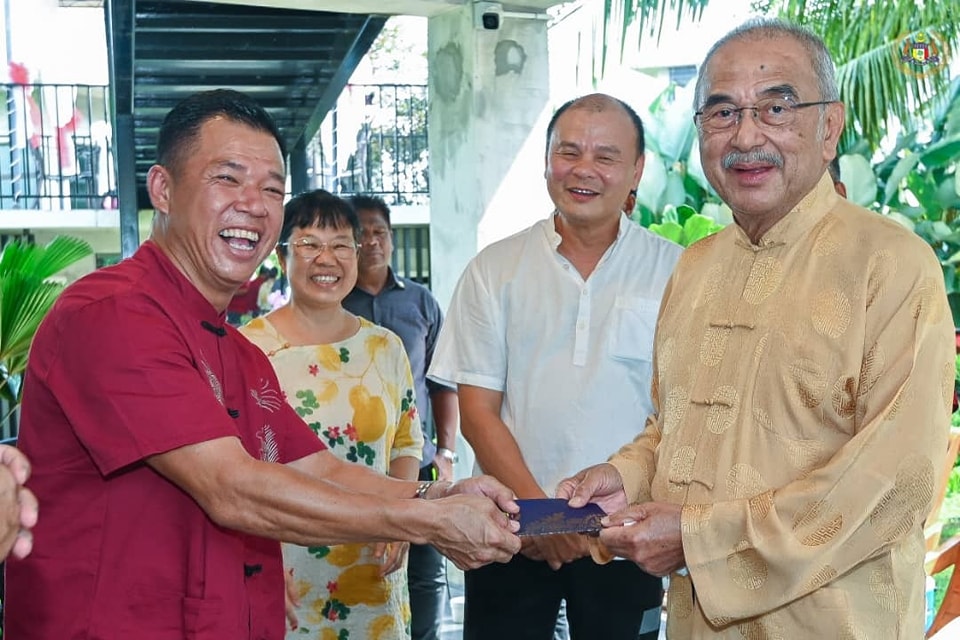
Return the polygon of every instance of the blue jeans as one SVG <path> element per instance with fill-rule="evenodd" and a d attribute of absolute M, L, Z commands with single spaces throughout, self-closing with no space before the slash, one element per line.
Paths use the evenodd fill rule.
<path fill-rule="evenodd" d="M 545 563 L 517 555 L 507 564 L 494 563 L 465 573 L 464 640 L 548 640 L 553 639 L 561 600 L 565 600 L 570 636 L 573 640 L 656 640 L 659 633 L 663 587 L 661 578 L 650 576 L 630 561 L 616 561 L 600 566 L 587 557 L 565 565 L 555 572 Z"/>

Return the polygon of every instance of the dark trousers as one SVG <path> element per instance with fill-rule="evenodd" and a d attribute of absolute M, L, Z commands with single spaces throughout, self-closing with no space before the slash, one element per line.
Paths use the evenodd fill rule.
<path fill-rule="evenodd" d="M 657 640 L 663 592 L 661 579 L 645 573 L 632 562 L 619 560 L 600 566 L 587 557 L 568 564 L 555 573 L 547 564 L 518 555 L 506 564 L 495 563 L 465 573 L 464 640 L 550 640 L 553 636 L 561 599 L 566 600 L 566 613 L 572 640 Z"/>
<path fill-rule="evenodd" d="M 431 545 L 411 545 L 409 550 L 407 576 L 411 611 L 411 640 L 438 640 L 440 627 L 445 604 L 444 600 L 446 593 L 446 574 L 444 557 Z M 428 466 L 421 469 L 420 480 L 432 480 L 432 468 Z"/>

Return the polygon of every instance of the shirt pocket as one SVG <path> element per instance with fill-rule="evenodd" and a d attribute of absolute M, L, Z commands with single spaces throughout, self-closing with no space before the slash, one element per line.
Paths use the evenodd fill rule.
<path fill-rule="evenodd" d="M 623 360 L 637 360 L 652 361 L 654 336 L 659 308 L 660 304 L 658 300 L 636 296 L 618 295 L 615 300 L 610 326 L 609 341 L 609 351 L 613 358 Z"/>

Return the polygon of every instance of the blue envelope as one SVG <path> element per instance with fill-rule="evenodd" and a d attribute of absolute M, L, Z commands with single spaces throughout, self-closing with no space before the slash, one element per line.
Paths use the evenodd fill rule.
<path fill-rule="evenodd" d="M 575 533 L 598 535 L 602 528 L 600 521 L 606 514 L 598 505 L 590 503 L 580 508 L 570 508 L 565 499 L 517 499 L 517 503 L 520 507 L 520 511 L 516 518 L 520 523 L 519 536 L 534 536 Z"/>

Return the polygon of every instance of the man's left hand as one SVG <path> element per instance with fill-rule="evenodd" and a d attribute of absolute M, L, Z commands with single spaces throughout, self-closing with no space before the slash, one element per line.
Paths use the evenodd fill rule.
<path fill-rule="evenodd" d="M 603 528 L 600 534 L 600 540 L 614 555 L 631 560 L 650 575 L 661 576 L 668 575 L 685 565 L 681 533 L 681 505 L 659 502 L 650 502 L 631 506 L 602 519 Z"/>

